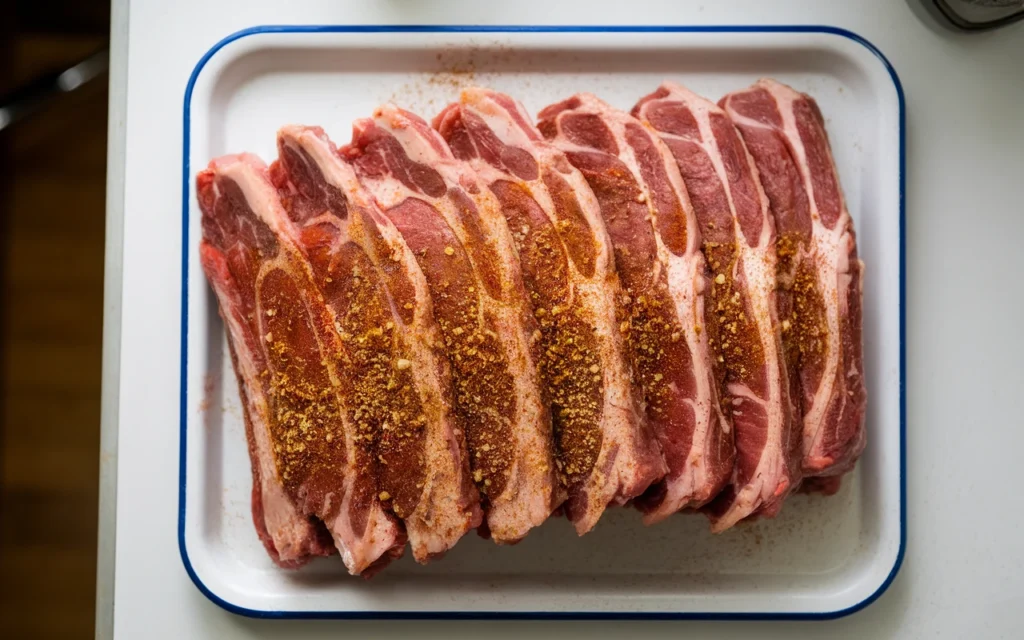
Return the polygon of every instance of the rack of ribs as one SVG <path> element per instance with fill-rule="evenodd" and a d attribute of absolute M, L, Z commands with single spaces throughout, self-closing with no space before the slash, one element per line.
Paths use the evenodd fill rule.
<path fill-rule="evenodd" d="M 789 365 L 799 378 L 802 418 L 803 473 L 814 478 L 809 485 L 834 492 L 840 475 L 850 470 L 866 445 L 865 417 L 866 403 L 862 349 L 862 291 L 864 264 L 858 258 L 852 219 L 845 205 L 821 113 L 813 99 L 773 80 L 761 80 L 749 88 L 727 95 L 719 102 L 737 126 L 756 164 L 777 225 L 780 292 L 779 307 Z"/>
<path fill-rule="evenodd" d="M 722 531 L 751 514 L 776 515 L 785 497 L 800 481 L 800 429 L 794 425 L 789 383 L 776 310 L 776 229 L 753 162 L 730 119 L 718 106 L 675 82 L 665 82 L 653 93 L 639 100 L 632 113 L 658 132 L 673 155 L 683 177 L 700 227 L 703 252 L 711 268 L 710 311 L 706 316 L 708 338 L 715 356 L 724 404 L 731 413 L 735 437 L 736 461 L 730 484 L 707 508 L 715 531 Z"/>
<path fill-rule="evenodd" d="M 416 255 L 432 294 L 434 311 L 453 369 L 455 411 L 467 436 L 471 469 L 485 507 L 486 534 L 499 543 L 514 543 L 546 520 L 565 498 L 557 480 L 551 440 L 552 432 L 550 406 L 540 382 L 540 332 L 529 305 L 511 236 L 496 200 L 465 164 L 455 159 L 444 140 L 421 117 L 385 104 L 370 118 L 355 122 L 352 144 L 341 151 Z"/>
<path fill-rule="evenodd" d="M 350 380 L 356 365 L 337 330 L 332 312 L 324 303 L 310 265 L 294 243 L 290 223 L 262 161 L 249 154 L 218 158 L 197 176 L 196 187 L 202 214 L 203 238 L 200 251 L 203 268 L 216 293 L 229 338 L 229 344 L 242 396 L 253 477 L 253 515 L 257 531 L 272 558 L 283 566 L 296 566 L 316 555 L 329 555 L 331 536 L 350 573 L 370 575 L 402 553 L 406 537 L 398 521 L 381 505 L 375 485 L 375 474 L 365 473 L 373 455 L 360 436 L 367 427 Z"/>
<path fill-rule="evenodd" d="M 549 396 L 552 400 L 556 457 L 560 481 L 569 493 L 564 509 L 580 535 L 592 529 L 609 504 L 622 504 L 638 495 L 667 472 L 661 457 L 649 441 L 641 404 L 642 393 L 633 378 L 619 326 L 615 301 L 622 294 L 599 204 L 582 175 L 556 147 L 544 141 L 521 105 L 506 95 L 480 88 L 463 90 L 460 101 L 449 106 L 433 121 L 457 158 L 468 163 L 496 197 L 511 230 L 521 262 L 523 277 L 541 333 L 541 368 Z"/>
<path fill-rule="evenodd" d="M 270 170 L 295 231 L 295 239 L 310 261 L 318 283 L 354 361 L 351 380 L 365 426 L 359 434 L 363 442 L 372 443 L 380 500 L 405 523 L 414 557 L 422 563 L 445 552 L 480 521 L 479 496 L 470 478 L 465 440 L 451 406 L 451 380 L 447 359 L 443 352 L 426 281 L 409 247 L 357 180 L 352 167 L 339 157 L 334 146 L 319 127 L 287 126 L 278 132 L 279 159 Z"/>
<path fill-rule="evenodd" d="M 721 407 L 708 338 L 704 296 L 708 286 L 707 265 L 700 251 L 700 233 L 684 184 L 672 156 L 657 135 L 627 113 L 614 109 L 591 94 L 579 94 L 540 112 L 539 130 L 559 147 L 585 177 L 596 196 L 614 248 L 615 262 L 626 293 L 621 300 L 627 320 L 622 327 L 645 392 L 647 417 L 662 448 L 668 468 L 668 475 L 637 501 L 647 523 L 657 522 L 682 509 L 703 506 L 719 492 L 733 470 L 734 450 L 731 426 Z"/>

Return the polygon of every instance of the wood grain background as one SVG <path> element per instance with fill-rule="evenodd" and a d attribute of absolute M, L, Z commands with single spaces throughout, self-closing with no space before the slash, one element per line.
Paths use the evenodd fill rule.
<path fill-rule="evenodd" d="M 0 359 L 0 638 L 91 638 L 94 617 L 105 190 L 107 89 L 105 76 L 48 105 L 42 112 L 0 134 Z M 33 77 L 77 61 L 106 44 L 107 2 L 50 2 L 17 3 L 14 21 L 0 19 L 0 96 Z"/>

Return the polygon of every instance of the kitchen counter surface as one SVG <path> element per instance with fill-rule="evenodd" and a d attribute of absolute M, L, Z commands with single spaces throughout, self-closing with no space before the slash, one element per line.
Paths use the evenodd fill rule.
<path fill-rule="evenodd" d="M 304 0 L 269 2 L 183 0 L 164 3 L 114 0 L 108 174 L 108 216 L 105 306 L 101 522 L 97 630 L 99 637 L 136 638 L 424 638 L 549 636 L 565 638 L 669 637 L 854 638 L 1019 638 L 1024 598 L 1024 511 L 1017 491 L 1024 408 L 1024 342 L 1019 329 L 1024 310 L 1024 253 L 1018 244 L 1024 237 L 1024 80 L 1024 23 L 990 33 L 967 35 L 948 30 L 923 10 L 918 0 L 677 2 L 652 0 L 560 2 L 520 0 L 516 3 Z M 184 571 L 177 547 L 181 99 L 194 63 L 221 37 L 248 26 L 273 23 L 338 24 L 813 24 L 837 26 L 858 33 L 882 50 L 899 74 L 906 94 L 907 130 L 906 203 L 908 544 L 902 571 L 881 599 L 857 614 L 832 622 L 718 622 L 272 621 L 245 619 L 220 610 L 197 590 Z"/>

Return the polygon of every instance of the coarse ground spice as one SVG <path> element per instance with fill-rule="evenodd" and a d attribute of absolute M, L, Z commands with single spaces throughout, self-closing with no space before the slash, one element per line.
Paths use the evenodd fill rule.
<path fill-rule="evenodd" d="M 813 261 L 805 255 L 806 248 L 805 239 L 800 233 L 786 233 L 779 236 L 776 243 L 777 269 L 781 300 L 779 306 L 783 340 L 788 363 L 816 363 L 823 357 L 827 335 L 824 302 L 820 292 Z"/>
<path fill-rule="evenodd" d="M 491 187 L 499 199 L 520 258 L 526 287 L 540 332 L 540 367 L 547 394 L 551 401 L 557 475 L 561 484 L 568 487 L 577 484 L 589 475 L 599 455 L 602 439 L 600 424 L 603 411 L 603 374 L 600 364 L 599 349 L 592 325 L 570 289 L 568 260 L 561 235 L 533 199 L 527 188 L 517 183 L 501 181 Z M 577 253 L 586 257 L 587 252 L 578 248 Z"/>
<path fill-rule="evenodd" d="M 709 344 L 720 364 L 724 365 L 727 380 L 746 380 L 764 365 L 764 349 L 747 299 L 734 277 L 739 257 L 737 244 L 733 243 L 709 243 L 704 243 L 704 251 L 711 271 L 710 314 L 706 314 L 709 325 Z M 723 406 L 730 404 L 727 398 L 723 398 Z"/>
<path fill-rule="evenodd" d="M 267 383 L 273 419 L 269 426 L 279 473 L 286 489 L 294 495 L 310 477 L 334 470 L 339 458 L 344 459 L 344 443 L 340 441 L 342 424 L 339 403 L 326 364 L 319 350 L 312 321 L 290 275 L 279 269 L 270 271 L 261 281 L 260 306 L 264 315 L 259 324 L 264 330 L 268 367 L 262 374 Z"/>
<path fill-rule="evenodd" d="M 428 276 L 436 317 L 452 367 L 456 410 L 464 426 L 474 481 L 484 496 L 498 495 L 504 490 L 514 451 L 511 422 L 516 410 L 516 402 L 513 378 L 492 317 L 482 311 L 481 291 L 473 277 L 469 261 L 462 247 L 449 244 L 440 251 L 445 261 L 441 270 L 438 262 L 429 260 L 429 248 L 415 252 Z"/>
<path fill-rule="evenodd" d="M 395 325 L 380 277 L 366 255 L 351 242 L 340 249 L 335 260 L 332 281 L 342 283 L 336 288 L 332 288 L 332 303 L 337 315 L 338 329 L 351 362 L 346 378 L 351 381 L 351 414 L 360 448 L 368 454 L 361 459 L 364 473 L 378 473 L 379 500 L 388 504 L 399 517 L 412 514 L 421 497 L 424 472 L 423 449 L 426 423 L 406 352 L 396 335 Z"/>

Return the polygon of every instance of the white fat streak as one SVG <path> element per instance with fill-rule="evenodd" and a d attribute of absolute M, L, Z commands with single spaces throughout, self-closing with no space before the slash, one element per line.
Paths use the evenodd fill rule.
<path fill-rule="evenodd" d="M 501 141 L 510 146 L 529 150 L 535 143 L 520 126 L 519 127 L 506 109 L 496 101 L 488 96 L 483 96 L 484 99 L 476 99 L 471 102 L 467 100 L 469 92 L 463 92 L 463 108 L 471 111 L 482 119 Z"/>
<path fill-rule="evenodd" d="M 740 258 L 736 263 L 733 278 L 747 283 L 747 295 L 768 369 L 768 393 L 766 398 L 758 398 L 746 384 L 729 384 L 731 395 L 755 402 L 761 406 L 768 420 L 766 446 L 759 459 L 752 488 L 744 487 L 737 492 L 737 499 L 714 528 L 721 531 L 750 514 L 774 493 L 775 488 L 768 479 L 776 478 L 784 471 L 785 457 L 783 443 L 786 414 L 782 395 L 783 385 L 781 370 L 781 338 L 772 321 L 777 313 L 771 299 L 776 285 L 776 265 L 775 248 L 772 243 L 772 227 L 767 197 L 762 188 L 753 159 L 743 146 L 744 155 L 757 187 L 761 209 L 762 224 L 758 245 L 753 247 L 748 244 L 736 214 L 736 206 L 719 145 L 711 126 L 710 115 L 714 113 L 725 114 L 716 105 L 676 83 L 665 83 L 671 93 L 660 100 L 682 102 L 694 115 L 701 137 L 701 141 L 694 141 L 704 148 L 724 189 L 730 208 Z M 666 137 L 678 137 L 671 134 L 661 134 Z"/>
<path fill-rule="evenodd" d="M 834 229 L 830 230 L 822 223 L 814 195 L 814 189 L 804 146 L 797 129 L 792 104 L 801 97 L 799 93 L 779 83 L 769 80 L 760 80 L 758 85 L 768 90 L 778 103 L 783 123 L 783 133 L 788 140 L 808 196 L 812 220 L 812 237 L 819 290 L 825 305 L 826 322 L 828 328 L 824 370 L 819 387 L 815 392 L 809 409 L 805 409 L 803 428 L 803 451 L 805 457 L 815 457 L 825 433 L 825 415 L 830 400 L 837 390 L 841 352 L 839 341 L 841 313 L 845 310 L 845 290 L 840 284 L 850 285 L 850 276 L 841 274 L 848 271 L 848 253 L 852 239 L 848 231 L 850 217 L 840 189 L 839 193 L 841 210 Z M 830 163 L 834 173 L 835 168 L 830 155 Z"/>
<path fill-rule="evenodd" d="M 353 464 L 355 460 L 351 458 L 343 476 L 342 509 L 332 523 L 327 523 L 332 536 L 346 566 L 352 575 L 360 573 L 392 546 L 397 533 L 395 526 L 387 517 L 379 504 L 375 502 L 369 515 L 368 528 L 360 538 L 352 531 L 348 517 L 348 507 L 354 493 L 353 488 L 358 471 Z M 294 241 L 297 231 L 281 206 L 276 190 L 265 177 L 263 165 L 250 160 L 217 167 L 218 171 L 238 184 L 248 204 L 256 216 L 274 230 L 284 251 L 297 255 L 301 253 Z M 258 284 L 272 269 L 281 268 L 287 271 L 303 268 L 310 283 L 315 281 L 307 263 L 303 261 L 279 258 L 261 266 L 257 279 Z M 314 335 L 321 354 L 343 349 L 336 335 L 326 336 L 315 330 Z M 344 415 L 340 417 L 347 450 L 354 450 L 356 446 L 353 436 L 354 431 Z M 317 304 L 329 314 L 332 326 L 336 321 L 333 311 L 325 304 L 321 293 L 317 290 Z M 335 389 L 340 388 L 338 374 L 334 366 L 328 363 L 327 370 Z M 309 318 L 314 318 L 318 314 L 310 307 L 310 300 L 303 295 L 303 305 Z M 262 333 L 265 315 L 257 299 L 257 311 Z M 331 339 L 334 344 L 325 344 L 324 339 Z M 344 399 L 339 396 L 338 400 L 344 405 Z"/>
<path fill-rule="evenodd" d="M 282 208 L 276 191 L 264 175 L 266 168 L 265 164 L 255 156 L 247 153 L 240 156 L 218 159 L 213 164 L 217 173 L 230 179 L 238 185 L 249 206 L 257 217 L 275 232 L 276 236 L 286 236 L 285 244 L 292 250 L 297 250 L 291 240 L 293 235 L 284 222 L 288 219 Z M 281 209 L 281 215 L 275 215 L 275 209 Z"/>
<path fill-rule="evenodd" d="M 453 160 L 450 153 L 441 153 L 434 145 L 439 143 L 441 149 L 447 150 L 447 146 L 438 133 L 426 126 L 428 133 L 425 135 L 420 132 L 420 127 L 411 123 L 406 115 L 395 105 L 388 103 L 378 107 L 374 114 L 374 120 L 377 125 L 388 131 L 400 142 L 406 153 L 414 162 L 431 165 L 440 160 Z"/>
<path fill-rule="evenodd" d="M 461 456 L 450 409 L 446 409 L 447 399 L 439 397 L 437 390 L 441 385 L 434 346 L 441 343 L 433 317 L 432 303 L 427 283 L 411 249 L 391 222 L 384 215 L 375 217 L 379 231 L 393 252 L 398 254 L 415 291 L 416 302 L 412 324 L 403 335 L 403 344 L 418 365 L 411 369 L 424 411 L 428 413 L 425 456 L 427 469 L 421 499 L 413 513 L 406 515 L 404 519 L 414 555 L 421 557 L 445 551 L 455 543 L 468 526 L 468 515 L 455 499 L 461 480 L 452 488 L 436 482 L 437 478 L 462 478 Z M 375 206 L 350 165 L 340 160 L 325 141 L 308 129 L 284 129 L 287 143 L 299 145 L 316 163 L 327 182 L 340 189 L 357 205 L 371 210 Z M 376 255 L 368 238 L 352 224 L 353 238 L 377 264 L 390 257 Z M 439 532 L 435 521 L 440 518 L 462 524 Z M 401 314 L 392 314 L 398 322 L 402 322 Z"/>
<path fill-rule="evenodd" d="M 481 281 L 477 285 L 481 301 L 488 300 L 487 308 L 494 313 L 498 323 L 502 345 L 511 371 L 515 372 L 516 413 L 511 428 L 517 443 L 517 455 L 512 458 L 506 487 L 500 496 L 490 496 L 490 507 L 486 516 L 495 539 L 517 540 L 525 535 L 529 529 L 542 523 L 549 516 L 550 494 L 554 489 L 553 460 L 546 461 L 553 475 L 537 474 L 524 457 L 539 451 L 551 451 L 550 430 L 541 419 L 545 412 L 540 392 L 541 386 L 538 365 L 532 358 L 530 344 L 532 336 L 527 334 L 521 319 L 529 310 L 518 259 L 508 227 L 496 198 L 467 164 L 457 160 L 449 153 L 441 153 L 430 143 L 428 136 L 447 150 L 447 143 L 433 129 L 426 133 L 406 122 L 406 116 L 389 104 L 379 109 L 374 122 L 395 137 L 411 159 L 430 166 L 440 173 L 446 184 L 462 187 L 476 182 L 478 194 L 466 193 L 476 206 L 485 240 L 496 250 L 499 283 L 503 290 L 505 302 L 491 298 Z M 473 242 L 454 203 L 446 196 L 431 198 L 423 194 L 414 194 L 417 198 L 427 201 L 442 217 L 455 234 L 461 245 L 468 248 Z M 478 312 L 482 323 L 485 306 L 481 303 Z M 467 250 L 467 257 L 473 265 L 474 255 Z M 528 505 L 528 513 L 523 513 L 523 505 Z"/>
<path fill-rule="evenodd" d="M 583 277 L 570 259 L 568 266 L 573 284 L 570 295 L 592 313 L 590 319 L 595 329 L 594 334 L 598 340 L 605 383 L 600 431 L 603 435 L 602 448 L 593 470 L 580 491 L 589 497 L 587 513 L 573 524 L 580 536 L 595 526 L 607 504 L 616 502 L 621 489 L 636 484 L 633 473 L 635 465 L 623 464 L 615 465 L 610 476 L 602 472 L 611 451 L 622 441 L 627 448 L 634 446 L 636 428 L 643 420 L 631 392 L 632 384 L 613 302 L 619 291 L 617 275 L 612 268 L 611 243 L 600 212 L 600 205 L 582 174 L 569 164 L 562 151 L 551 143 L 531 138 L 524 133 L 502 106 L 488 97 L 486 90 L 462 92 L 462 107 L 479 115 L 504 143 L 516 146 L 532 154 L 540 166 L 563 164 L 571 169 L 569 174 L 560 174 L 574 191 L 591 230 L 596 247 L 595 273 L 592 278 Z M 541 179 L 526 183 L 478 158 L 474 158 L 472 165 L 487 182 L 499 179 L 515 180 L 528 189 L 557 231 L 558 218 L 552 196 Z M 530 122 L 530 118 L 524 115 L 524 121 Z"/>

